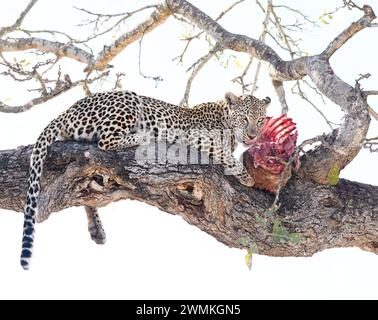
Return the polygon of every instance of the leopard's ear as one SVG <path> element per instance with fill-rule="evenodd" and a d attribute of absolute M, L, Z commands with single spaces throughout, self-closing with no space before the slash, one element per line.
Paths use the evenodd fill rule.
<path fill-rule="evenodd" d="M 234 105 L 238 104 L 239 101 L 240 103 L 239 97 L 238 97 L 232 93 L 231 92 L 227 92 L 225 95 L 225 99 L 229 105 Z"/>
<path fill-rule="evenodd" d="M 271 101 L 270 97 L 267 97 L 261 100 L 265 103 L 266 109 L 268 107 L 271 102 Z"/>

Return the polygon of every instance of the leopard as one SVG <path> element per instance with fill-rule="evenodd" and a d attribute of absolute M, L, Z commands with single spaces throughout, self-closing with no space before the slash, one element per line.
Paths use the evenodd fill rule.
<path fill-rule="evenodd" d="M 269 97 L 261 99 L 249 94 L 237 96 L 228 91 L 222 100 L 203 103 L 190 107 L 179 106 L 146 96 L 140 95 L 132 91 L 122 90 L 100 92 L 89 95 L 79 100 L 49 123 L 41 133 L 35 143 L 31 153 L 28 186 L 25 206 L 21 256 L 20 263 L 25 270 L 29 270 L 34 244 L 36 219 L 38 215 L 38 205 L 43 167 L 47 156 L 49 147 L 56 141 L 76 141 L 92 143 L 96 143 L 99 149 L 109 152 L 137 146 L 145 143 L 147 137 L 152 136 L 159 140 L 164 136 L 170 143 L 181 137 L 180 143 L 199 150 L 218 160 L 229 173 L 235 176 L 242 185 L 249 187 L 254 186 L 254 181 L 242 163 L 234 157 L 232 153 L 237 144 L 256 137 L 264 122 L 266 115 L 266 110 L 271 101 Z M 88 220 L 88 229 L 92 239 L 99 244 L 105 243 L 106 237 L 97 209 L 92 207 L 85 207 Z M 225 148 L 224 143 L 219 142 L 219 132 L 230 130 L 236 134 L 229 148 Z"/>

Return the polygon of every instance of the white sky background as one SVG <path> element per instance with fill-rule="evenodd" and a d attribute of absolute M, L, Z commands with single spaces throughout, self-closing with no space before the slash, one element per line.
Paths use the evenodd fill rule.
<path fill-rule="evenodd" d="M 47 221 L 37 226 L 34 260 L 30 272 L 23 272 L 18 263 L 22 232 L 22 215 L 0 209 L 0 298 L 267 298 L 378 298 L 378 259 L 376 255 L 353 248 L 328 250 L 309 258 L 273 258 L 262 256 L 254 256 L 252 272 L 244 264 L 245 251 L 228 248 L 197 228 L 189 225 L 180 216 L 173 216 L 140 202 L 122 201 L 100 210 L 107 236 L 107 245 L 99 246 L 90 241 L 84 208 L 72 208 L 51 216 Z M 184 43 L 176 39 L 191 30 L 171 19 L 144 38 L 142 56 L 142 69 L 145 74 L 162 76 L 165 80 L 156 87 L 152 81 L 138 76 L 138 43 L 133 44 L 111 62 L 116 70 L 127 73 L 122 83 L 124 88 L 174 103 L 180 103 L 186 84 L 186 68 L 207 51 L 207 43 L 197 42 L 192 46 L 182 67 L 172 63 L 171 59 L 180 53 Z M 85 16 L 73 9 L 72 5 L 104 13 L 127 11 L 150 2 L 117 0 L 105 1 L 66 1 L 40 0 L 28 15 L 23 27 L 29 29 L 57 29 L 79 37 L 88 34 L 89 30 L 75 27 Z M 0 149 L 12 149 L 18 146 L 34 143 L 40 132 L 51 120 L 83 95 L 82 89 L 75 89 L 47 103 L 22 114 L 0 114 Z M 336 73 L 352 86 L 359 73 L 372 73 L 371 78 L 362 82 L 365 89 L 378 89 L 377 39 L 378 28 L 363 30 L 333 56 L 331 63 Z M 213 59 L 199 74 L 192 86 L 191 104 L 221 99 L 226 91 L 240 92 L 240 88 L 229 81 L 243 71 L 231 60 L 228 70 L 222 67 Z M 360 11 L 347 11 L 334 15 L 328 26 L 323 24 L 318 28 L 309 27 L 300 35 L 303 40 L 302 49 L 310 54 L 320 53 L 338 33 L 361 16 Z M 291 116 L 298 124 L 300 141 L 330 130 L 313 108 L 290 93 L 291 83 L 285 83 Z M 220 21 L 230 31 L 244 34 L 257 38 L 261 31 L 262 15 L 253 1 L 246 1 Z M 376 169 L 377 155 L 363 150 L 358 156 L 342 173 L 342 177 L 365 183 L 378 184 Z M 317 1 L 281 0 L 280 4 L 288 4 L 305 12 L 315 19 L 326 11 L 340 5 L 341 1 Z M 25 88 L 0 77 L 0 98 L 13 106 L 26 100 Z M 26 5 L 27 0 L 2 1 L 0 15 L 0 26 L 11 25 Z M 269 115 L 279 115 L 279 105 L 267 74 L 267 69 L 263 66 L 257 97 L 272 97 L 272 104 L 268 111 Z M 230 5 L 234 1 L 195 1 L 190 1 L 213 17 Z M 318 105 L 331 120 L 338 122 L 342 115 L 338 107 L 329 102 L 324 107 L 319 100 Z M 84 65 L 67 59 L 63 73 L 69 73 L 72 79 L 79 76 Z M 112 83 L 105 82 L 100 86 L 91 87 L 94 91 L 111 89 Z M 249 59 L 245 54 L 236 54 L 239 63 L 244 66 Z M 378 11 L 377 1 L 356 1 L 359 5 L 370 4 Z M 369 136 L 378 135 L 378 126 L 373 121 Z M 368 102 L 378 111 L 378 98 L 371 97 Z M 282 19 L 293 19 L 285 11 L 281 11 Z M 94 45 L 95 52 L 102 48 L 102 42 Z M 130 20 L 127 26 L 131 28 L 138 19 Z M 112 40 L 111 35 L 105 39 L 107 44 Z M 268 43 L 277 49 L 269 38 Z M 281 56 L 288 58 L 285 53 L 280 52 Z"/>

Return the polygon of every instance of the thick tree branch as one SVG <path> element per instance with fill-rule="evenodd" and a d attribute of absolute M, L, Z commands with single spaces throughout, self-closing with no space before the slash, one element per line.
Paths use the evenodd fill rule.
<path fill-rule="evenodd" d="M 362 30 L 369 26 L 376 16 L 375 16 L 374 12 L 370 6 L 365 5 L 363 6 L 364 16 L 357 21 L 353 23 L 338 36 L 331 42 L 323 52 L 322 55 L 324 58 L 328 59 L 342 46 L 352 37 L 357 33 Z"/>
<path fill-rule="evenodd" d="M 323 144 L 307 157 L 301 169 L 302 172 L 316 181 L 322 183 L 327 183 L 329 171 L 335 166 L 341 171 L 346 165 L 351 162 L 361 149 L 369 129 L 370 119 L 368 111 L 369 107 L 367 103 L 366 98 L 362 93 L 346 83 L 336 76 L 329 63 L 324 57 L 312 57 L 308 67 L 308 74 L 313 82 L 321 92 L 339 106 L 345 112 L 345 116 L 338 130 L 336 135 L 330 135 L 327 144 Z"/>
<path fill-rule="evenodd" d="M 130 199 L 142 201 L 157 207 L 166 212 L 182 216 L 187 222 L 196 226 L 230 247 L 248 248 L 252 245 L 256 246 L 261 254 L 275 256 L 308 256 L 328 248 L 355 246 L 378 254 L 378 187 L 343 180 L 336 186 L 320 185 L 294 176 L 280 194 L 281 207 L 275 213 L 267 212 L 274 199 L 274 195 L 259 190 L 242 187 L 233 177 L 225 176 L 220 166 L 199 165 L 139 164 L 135 161 L 133 148 L 118 152 L 103 152 L 94 145 L 59 141 L 52 146 L 46 165 L 43 177 L 39 222 L 44 221 L 53 212 L 73 206 L 100 207 L 117 200 Z M 31 146 L 0 152 L 0 208 L 21 212 L 24 204 Z M 273 230 L 273 225 L 279 223 L 281 228 Z"/>
<path fill-rule="evenodd" d="M 24 51 L 34 49 L 42 52 L 51 53 L 61 57 L 66 57 L 86 64 L 90 64 L 94 59 L 92 54 L 84 50 L 69 43 L 63 43 L 55 41 L 52 41 L 41 38 L 33 37 L 27 38 L 8 38 L 5 40 L 0 39 L 0 52 L 9 52 Z"/>

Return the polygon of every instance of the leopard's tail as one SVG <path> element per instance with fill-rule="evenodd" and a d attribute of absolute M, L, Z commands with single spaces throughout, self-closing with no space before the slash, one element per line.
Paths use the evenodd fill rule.
<path fill-rule="evenodd" d="M 60 134 L 55 121 L 52 121 L 41 133 L 34 146 L 31 157 L 29 175 L 26 204 L 24 210 L 24 222 L 23 229 L 22 248 L 20 264 L 25 270 L 29 269 L 30 263 L 32 256 L 36 219 L 38 212 L 38 201 L 40 190 L 40 180 L 42 173 L 43 165 L 47 155 L 48 147 L 59 138 Z"/>

